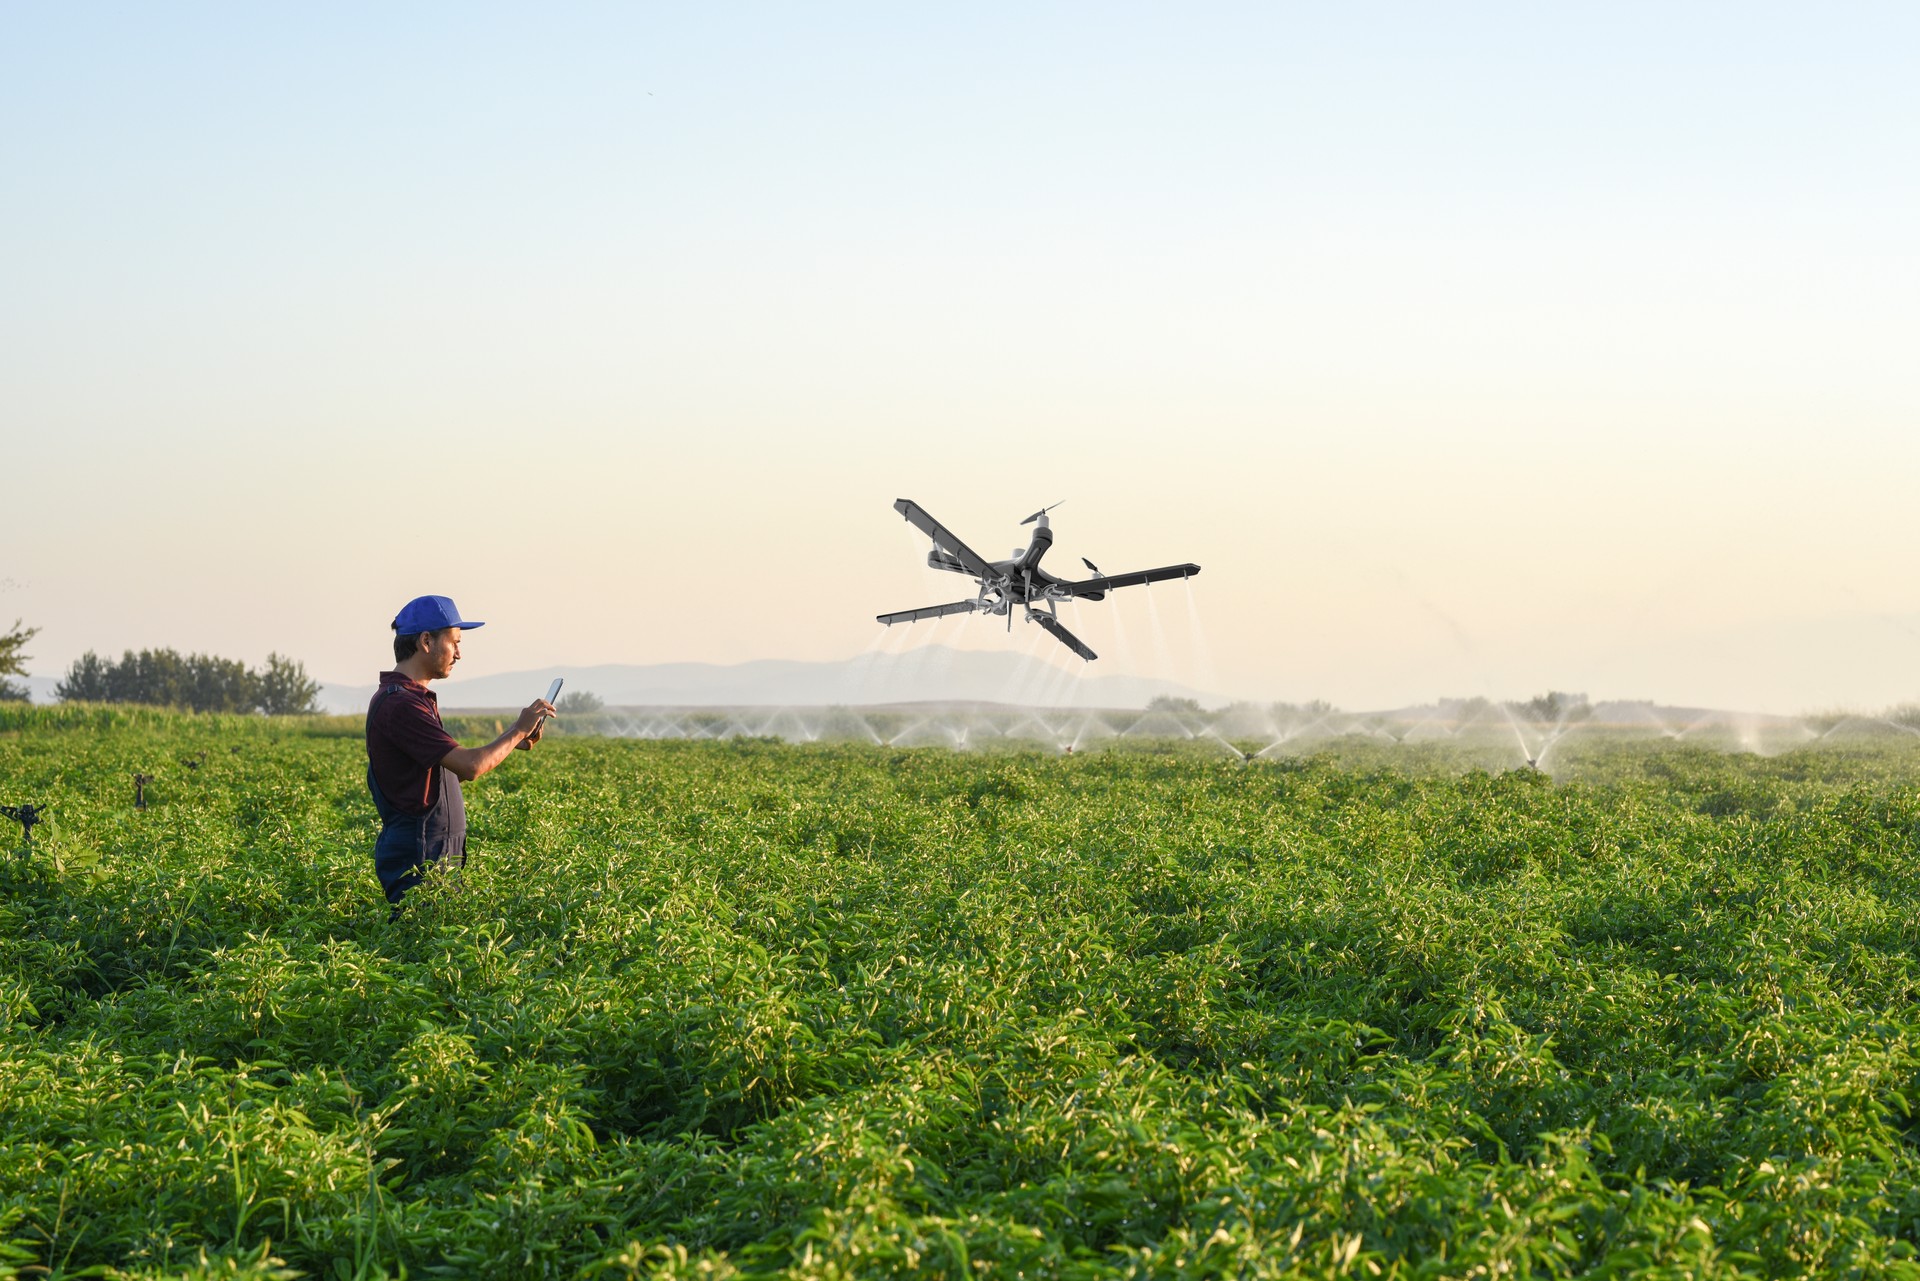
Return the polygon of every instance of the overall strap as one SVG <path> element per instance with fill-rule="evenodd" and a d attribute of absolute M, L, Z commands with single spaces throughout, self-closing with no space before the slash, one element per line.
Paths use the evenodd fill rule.
<path fill-rule="evenodd" d="M 381 701 L 399 687 L 394 684 L 384 684 L 379 686 L 369 705 L 367 716 L 367 727 L 370 736 L 374 714 Z M 436 766 L 428 771 L 427 813 L 431 814 L 438 806 L 444 797 L 435 795 L 435 784 L 439 782 L 440 767 Z M 381 817 L 385 820 L 387 815 L 383 806 L 389 804 L 380 792 L 369 760 L 367 779 L 369 790 L 374 796 L 377 810 L 381 810 Z"/>
<path fill-rule="evenodd" d="M 379 686 L 369 704 L 367 712 L 367 728 L 371 730 L 374 715 L 381 703 L 392 691 L 396 687 L 384 684 Z"/>

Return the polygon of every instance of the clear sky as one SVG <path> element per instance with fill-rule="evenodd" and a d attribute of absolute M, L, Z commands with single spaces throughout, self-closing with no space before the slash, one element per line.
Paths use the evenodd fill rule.
<path fill-rule="evenodd" d="M 1056 558 L 1114 570 L 1193 559 L 1201 578 L 1079 614 L 1104 663 L 1241 695 L 1377 706 L 1455 693 L 1521 697 L 1549 687 L 1778 711 L 1920 699 L 1920 607 L 1913 479 L 1919 458 L 1920 9 L 1905 4 L 1104 4 L 12 5 L 0 14 L 0 615 L 40 626 L 33 669 L 57 676 L 80 651 L 168 645 L 255 660 L 278 648 L 327 680 L 365 684 L 386 661 L 387 620 L 408 596 L 442 591 L 491 625 L 468 641 L 463 675 L 559 663 L 850 657 L 876 642 L 874 613 L 963 595 L 927 569 L 889 504 L 912 496 L 992 555 L 1020 542 L 1019 517 L 1058 499 Z M 977 623 L 938 634 L 966 645 L 1030 643 Z"/>

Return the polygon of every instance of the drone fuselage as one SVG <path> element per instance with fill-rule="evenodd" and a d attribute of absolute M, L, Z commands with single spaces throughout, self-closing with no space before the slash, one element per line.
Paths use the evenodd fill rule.
<path fill-rule="evenodd" d="M 974 578 L 980 585 L 981 612 L 997 615 L 1006 614 L 1016 604 L 1030 609 L 1037 604 L 1053 604 L 1074 597 L 1063 581 L 1040 568 L 1040 562 L 1052 545 L 1053 537 L 1048 517 L 1043 513 L 1038 519 L 1027 548 L 1010 558 L 988 563 L 992 577 L 980 577 L 968 569 L 957 556 L 936 545 L 927 555 L 929 567 Z M 1081 599 L 1097 601 L 1104 598 L 1104 592 L 1081 592 Z"/>

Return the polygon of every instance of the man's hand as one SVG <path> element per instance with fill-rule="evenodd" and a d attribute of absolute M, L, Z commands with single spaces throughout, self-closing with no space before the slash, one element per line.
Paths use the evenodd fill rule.
<path fill-rule="evenodd" d="M 515 750 L 528 750 L 543 737 L 543 723 L 546 718 L 558 715 L 553 706 L 543 699 L 537 699 L 520 713 L 514 728 L 523 735 Z"/>
<path fill-rule="evenodd" d="M 537 700 L 521 712 L 514 725 L 485 747 L 452 749 L 439 763 L 450 770 L 463 782 L 470 782 L 494 769 L 503 762 L 512 750 L 525 750 L 540 737 L 540 724 L 543 718 L 556 715 L 553 705 L 544 700 Z"/>

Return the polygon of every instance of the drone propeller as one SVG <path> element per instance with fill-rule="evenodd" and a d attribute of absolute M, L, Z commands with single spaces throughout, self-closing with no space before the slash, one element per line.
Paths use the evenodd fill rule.
<path fill-rule="evenodd" d="M 1099 568 L 1086 558 L 1082 557 L 1082 563 L 1097 577 L 1104 577 Z"/>
<path fill-rule="evenodd" d="M 1023 525 L 1035 522 L 1052 510 L 1064 504 L 1064 499 L 1054 504 L 1042 508 L 1020 522 Z"/>

